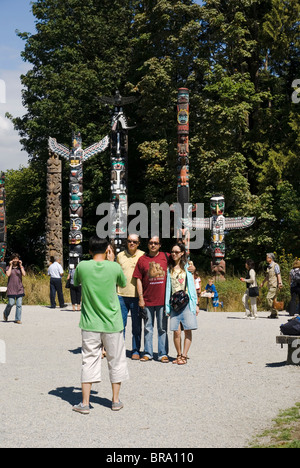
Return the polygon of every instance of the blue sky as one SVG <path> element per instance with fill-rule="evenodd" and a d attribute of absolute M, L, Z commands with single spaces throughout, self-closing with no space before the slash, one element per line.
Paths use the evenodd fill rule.
<path fill-rule="evenodd" d="M 20 75 L 29 69 L 29 65 L 24 63 L 21 58 L 20 54 L 24 47 L 24 42 L 15 34 L 17 29 L 23 32 L 35 32 L 35 19 L 31 12 L 31 0 L 0 0 L 0 84 L 1 88 L 0 111 L 0 171 L 5 171 L 8 169 L 18 169 L 20 165 L 27 166 L 27 154 L 21 150 L 18 132 L 15 131 L 10 121 L 5 116 L 6 111 L 17 117 L 25 114 L 25 110 L 22 105 L 21 92 Z M 3 99 L 3 87 L 5 91 L 5 99 Z"/>
<path fill-rule="evenodd" d="M 13 126 L 9 120 L 4 117 L 7 111 L 15 117 L 24 115 L 26 112 L 22 105 L 20 75 L 25 73 L 31 66 L 23 62 L 20 55 L 24 48 L 25 42 L 16 35 L 16 31 L 35 33 L 35 19 L 31 11 L 31 0 L 0 0 L 0 171 L 5 171 L 9 169 L 18 169 L 21 165 L 26 167 L 28 159 L 26 152 L 21 151 L 18 132 L 14 130 Z M 197 3 L 201 3 L 201 0 L 196 0 Z"/>

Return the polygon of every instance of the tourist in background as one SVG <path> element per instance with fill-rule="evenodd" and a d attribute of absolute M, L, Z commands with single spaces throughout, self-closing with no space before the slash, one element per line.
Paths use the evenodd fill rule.
<path fill-rule="evenodd" d="M 275 261 L 275 255 L 272 253 L 268 253 L 266 257 L 267 265 L 267 269 L 266 276 L 264 280 L 260 286 L 262 288 L 267 281 L 268 285 L 268 292 L 267 297 L 268 305 L 270 309 L 270 316 L 267 318 L 274 319 L 278 319 L 278 311 L 274 307 L 274 301 L 277 297 L 278 289 L 282 289 L 282 282 L 280 269 L 279 265 Z"/>
<path fill-rule="evenodd" d="M 56 292 L 57 294 L 60 308 L 65 308 L 67 306 L 64 301 L 62 286 L 62 277 L 64 273 L 63 269 L 58 259 L 52 256 L 50 258 L 50 265 L 48 269 L 48 276 L 50 276 L 50 298 L 51 308 L 54 309 L 56 308 Z"/>
<path fill-rule="evenodd" d="M 256 319 L 257 317 L 257 299 L 259 292 L 256 278 L 255 265 L 254 261 L 248 258 L 245 265 L 247 272 L 246 278 L 241 278 L 241 281 L 246 283 L 246 291 L 243 297 L 242 301 L 245 308 L 246 313 L 245 318 Z M 251 309 L 250 311 L 249 304 L 249 300 L 251 305 Z"/>
<path fill-rule="evenodd" d="M 74 281 L 75 269 L 70 269 L 67 281 L 69 281 L 70 288 L 70 292 L 71 300 L 73 311 L 80 311 L 81 303 L 81 286 L 76 286 L 74 285 Z"/>
<path fill-rule="evenodd" d="M 290 272 L 289 281 L 290 279 L 291 296 L 291 300 L 289 314 L 292 316 L 296 315 L 299 311 L 300 301 L 300 260 L 298 259 L 294 262 L 292 270 Z M 297 297 L 298 299 L 298 311 L 297 308 Z"/>
<path fill-rule="evenodd" d="M 15 324 L 21 324 L 22 308 L 22 303 L 24 295 L 24 287 L 22 282 L 22 278 L 26 276 L 26 273 L 19 255 L 17 254 L 13 254 L 10 260 L 9 265 L 6 269 L 6 274 L 8 278 L 7 291 L 8 303 L 4 311 L 3 315 L 3 319 L 7 322 L 12 308 L 16 301 L 16 305 Z"/>

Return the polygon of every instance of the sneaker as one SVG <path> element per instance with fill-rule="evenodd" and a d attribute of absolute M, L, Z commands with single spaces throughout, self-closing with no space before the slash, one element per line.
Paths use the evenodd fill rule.
<path fill-rule="evenodd" d="M 88 414 L 90 413 L 90 409 L 89 406 L 83 406 L 83 404 L 81 403 L 78 405 L 73 406 L 72 410 L 76 412 L 78 412 L 82 414 Z"/>
<path fill-rule="evenodd" d="M 118 402 L 112 402 L 112 411 L 117 411 L 121 410 L 124 406 L 122 402 L 120 401 Z"/>

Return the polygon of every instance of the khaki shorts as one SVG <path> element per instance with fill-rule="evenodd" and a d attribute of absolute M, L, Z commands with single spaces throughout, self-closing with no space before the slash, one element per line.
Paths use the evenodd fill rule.
<path fill-rule="evenodd" d="M 101 378 L 102 346 L 104 346 L 107 354 L 106 355 L 109 372 L 110 383 L 118 383 L 129 379 L 126 357 L 126 352 L 123 332 L 109 334 L 86 331 L 82 330 L 82 362 L 81 383 L 94 383 L 101 382 Z"/>

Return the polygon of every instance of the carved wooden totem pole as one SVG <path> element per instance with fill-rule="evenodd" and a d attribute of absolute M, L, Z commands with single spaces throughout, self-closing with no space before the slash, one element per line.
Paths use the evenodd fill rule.
<path fill-rule="evenodd" d="M 62 182 L 61 171 L 62 169 L 61 162 L 57 156 L 50 151 L 50 156 L 47 162 L 47 207 L 46 230 L 46 263 L 49 264 L 51 257 L 58 257 L 63 263 L 63 250 L 62 227 L 62 217 L 61 194 Z"/>
<path fill-rule="evenodd" d="M 122 97 L 117 90 L 114 97 L 101 97 L 100 100 L 104 103 L 110 105 L 114 105 L 114 112 L 112 120 L 111 137 L 110 136 L 111 146 L 111 223 L 112 228 L 110 237 L 114 240 L 117 253 L 124 249 L 124 242 L 127 236 L 128 191 L 128 130 L 135 127 L 129 127 L 125 116 L 123 112 L 123 106 L 137 101 L 137 97 Z"/>
<path fill-rule="evenodd" d="M 105 150 L 109 144 L 109 138 L 107 137 L 91 146 L 85 150 L 82 149 L 82 141 L 81 134 L 73 132 L 72 139 L 72 147 L 71 151 L 65 146 L 60 144 L 53 138 L 49 137 L 49 147 L 52 152 L 58 156 L 62 156 L 68 160 L 70 165 L 69 205 L 70 224 L 69 241 L 69 269 L 75 269 L 78 264 L 81 261 L 83 253 L 82 246 L 83 235 L 82 237 L 83 213 L 83 163 L 91 157 Z"/>
<path fill-rule="evenodd" d="M 2 172 L 0 175 L 0 274 L 5 276 L 6 266 L 5 259 L 7 247 L 7 238 L 6 215 L 6 208 L 5 185 L 5 173 Z"/>
<path fill-rule="evenodd" d="M 225 281 L 226 266 L 224 258 L 225 258 L 225 235 L 226 231 L 237 229 L 244 229 L 253 225 L 255 221 L 255 217 L 244 217 L 228 218 L 224 217 L 225 207 L 225 201 L 224 196 L 220 195 L 211 198 L 210 202 L 211 218 L 195 219 L 193 222 L 193 228 L 200 229 L 210 230 L 211 234 L 211 253 L 212 257 L 211 266 L 211 270 L 216 279 L 216 280 Z"/>
<path fill-rule="evenodd" d="M 188 204 L 190 200 L 189 175 L 189 90 L 186 88 L 181 88 L 178 90 L 177 111 L 177 124 L 178 142 L 177 149 L 178 157 L 177 164 L 178 162 L 177 171 L 178 175 L 177 192 L 177 201 L 180 205 L 183 218 L 187 218 L 189 213 L 185 213 L 185 204 Z M 182 224 L 177 229 L 177 238 L 182 239 L 186 246 L 187 251 L 189 254 L 190 234 L 189 229 L 186 222 L 185 224 L 183 220 Z"/>

